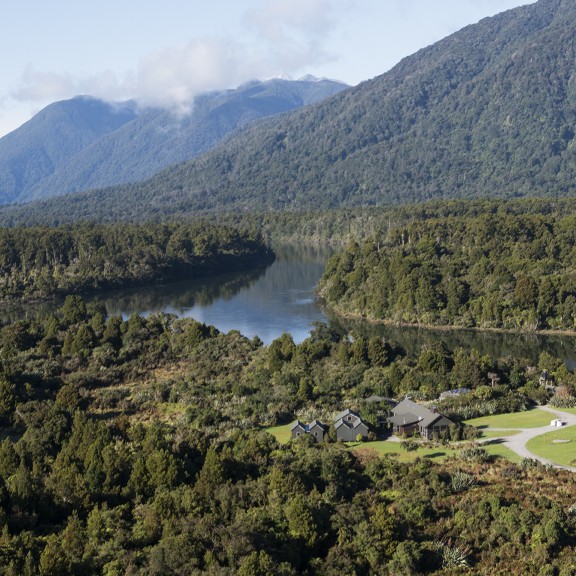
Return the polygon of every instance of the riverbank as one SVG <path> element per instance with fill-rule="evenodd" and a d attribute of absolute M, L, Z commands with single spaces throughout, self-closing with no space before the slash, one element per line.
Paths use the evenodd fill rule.
<path fill-rule="evenodd" d="M 529 330 L 471 326 L 453 325 L 455 324 L 442 325 L 419 322 L 414 323 L 387 319 L 379 319 L 366 316 L 366 315 L 348 312 L 344 312 L 333 305 L 328 305 L 321 300 L 321 305 L 328 313 L 332 313 L 337 317 L 343 319 L 363 322 L 374 325 L 378 325 L 401 329 L 402 328 L 418 329 L 442 332 L 470 332 L 494 334 L 528 335 L 559 336 L 576 337 L 576 330 L 559 330 L 551 329 Z"/>

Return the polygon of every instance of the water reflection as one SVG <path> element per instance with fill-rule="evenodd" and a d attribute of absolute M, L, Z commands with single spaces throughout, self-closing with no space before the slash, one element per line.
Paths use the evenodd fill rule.
<path fill-rule="evenodd" d="M 474 348 L 479 351 L 481 355 L 488 355 L 493 358 L 512 356 L 526 359 L 537 364 L 540 353 L 545 351 L 558 358 L 562 358 L 570 369 L 574 369 L 576 365 L 576 337 L 561 335 L 522 334 L 508 333 L 486 332 L 471 330 L 438 330 L 420 329 L 416 327 L 404 327 L 386 326 L 364 322 L 360 320 L 347 320 L 331 318 L 331 323 L 342 333 L 359 333 L 367 337 L 374 336 L 379 336 L 398 343 L 411 355 L 418 355 L 423 347 L 435 342 L 443 342 L 449 350 L 461 347 L 468 350 Z"/>
<path fill-rule="evenodd" d="M 104 305 L 109 314 L 120 314 L 127 318 L 134 312 L 144 315 L 156 312 L 172 313 L 182 317 L 192 317 L 225 332 L 235 329 L 249 337 L 258 336 L 267 344 L 285 332 L 290 332 L 297 343 L 307 338 L 315 321 L 328 322 L 341 333 L 357 332 L 367 336 L 377 335 L 398 343 L 411 355 L 417 355 L 425 344 L 441 341 L 451 350 L 457 347 L 473 348 L 494 358 L 510 355 L 525 358 L 536 364 L 541 351 L 545 351 L 564 360 L 571 369 L 576 367 L 576 337 L 528 334 L 507 334 L 461 330 L 445 331 L 375 325 L 364 322 L 329 318 L 314 301 L 314 290 L 323 272 L 326 261 L 333 251 L 328 247 L 315 247 L 299 245 L 275 246 L 276 261 L 267 268 L 209 278 L 193 279 L 168 285 L 146 287 L 100 294 L 90 299 Z M 0 317 L 5 322 L 48 314 L 60 306 L 61 301 L 40 304 L 3 308 Z"/>

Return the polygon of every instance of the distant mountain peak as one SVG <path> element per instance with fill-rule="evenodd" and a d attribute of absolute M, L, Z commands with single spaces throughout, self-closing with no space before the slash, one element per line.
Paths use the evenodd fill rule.
<path fill-rule="evenodd" d="M 244 127 L 199 158 L 167 168 L 145 182 L 87 193 L 66 200 L 43 203 L 35 215 L 42 220 L 72 218 L 137 219 L 203 211 L 331 209 L 336 207 L 371 206 L 456 198 L 576 196 L 576 85 L 574 78 L 576 23 L 576 2 L 564 0 L 541 0 L 482 20 L 402 60 L 388 72 L 309 106 L 302 106 L 302 95 L 287 90 L 278 80 L 243 91 L 243 110 L 284 99 L 301 108 Z M 230 104 L 222 94 L 202 103 L 216 122 L 229 117 Z M 323 89 L 323 82 L 302 82 L 314 94 Z M 32 205 L 19 212 L 26 222 L 32 215 Z M 15 222 L 17 211 L 7 211 L 5 217 Z M 215 105 L 224 116 L 214 116 Z"/>
<path fill-rule="evenodd" d="M 174 111 L 158 108 L 143 108 L 135 101 L 107 102 L 89 95 L 78 95 L 71 99 L 50 104 L 20 128 L 0 139 L 0 204 L 33 200 L 88 189 L 127 183 L 147 178 L 169 165 L 187 160 L 211 148 L 232 131 L 255 120 L 292 110 L 323 99 L 346 87 L 336 83 L 312 85 L 308 82 L 286 81 L 263 82 L 255 80 L 232 90 L 216 91 L 198 95 L 191 112 L 175 117 Z"/>

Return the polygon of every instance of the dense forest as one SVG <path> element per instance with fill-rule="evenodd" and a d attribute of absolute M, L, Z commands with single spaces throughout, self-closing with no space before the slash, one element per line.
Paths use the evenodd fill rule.
<path fill-rule="evenodd" d="M 332 441 L 318 446 L 303 440 L 281 445 L 261 427 L 315 416 L 327 421 L 345 407 L 355 408 L 376 428 L 383 407 L 363 401 L 372 394 L 434 398 L 447 387 L 471 386 L 471 394 L 438 404 L 444 412 L 459 420 L 481 414 L 518 410 L 545 401 L 573 407 L 575 376 L 562 362 L 543 353 L 537 367 L 519 358 L 483 358 L 475 352 L 430 346 L 413 358 L 393 343 L 376 338 L 342 337 L 320 323 L 300 345 L 285 334 L 267 347 L 234 331 L 224 334 L 199 322 L 167 315 L 106 317 L 102 309 L 69 295 L 57 315 L 6 324 L 0 330 L 0 417 L 4 439 L 0 444 L 0 575 L 110 575 L 219 574 L 223 575 L 448 574 L 467 567 L 471 574 L 571 575 L 576 534 L 574 474 L 525 461 L 518 465 L 489 456 L 483 448 L 469 443 L 458 444 L 455 456 L 437 465 L 423 458 L 410 465 L 363 450 L 354 450 Z M 454 439 L 470 436 L 467 428 L 455 427 L 449 435 Z"/>
<path fill-rule="evenodd" d="M 28 299 L 163 282 L 263 266 L 273 261 L 274 255 L 263 243 L 258 233 L 198 222 L 193 224 L 166 224 L 106 225 L 81 224 L 51 228 L 0 228 L 0 299 Z"/>
<path fill-rule="evenodd" d="M 426 201 L 431 199 L 535 196 L 573 196 L 575 169 L 575 89 L 574 78 L 576 7 L 572 0 L 541 0 L 471 25 L 399 62 L 391 71 L 304 109 L 250 125 L 216 148 L 200 157 L 167 169 L 144 182 L 79 194 L 39 204 L 35 217 L 67 218 L 130 219 L 164 217 L 197 211 L 302 209 L 384 205 Z M 21 208 L 5 209 L 5 218 L 20 219 Z"/>
<path fill-rule="evenodd" d="M 574 266 L 576 243 L 574 215 L 513 214 L 502 211 L 468 216 L 452 216 L 415 221 L 393 228 L 386 228 L 362 243 L 351 243 L 345 250 L 330 261 L 320 287 L 320 294 L 339 312 L 379 320 L 406 323 L 520 330 L 554 329 L 555 330 L 576 330 L 576 270 Z"/>

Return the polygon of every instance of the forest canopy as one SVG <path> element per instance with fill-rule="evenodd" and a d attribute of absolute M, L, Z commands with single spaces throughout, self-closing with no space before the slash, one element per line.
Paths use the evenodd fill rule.
<path fill-rule="evenodd" d="M 99 225 L 86 223 L 52 228 L 40 227 L 0 228 L 0 299 L 22 298 L 29 299 L 138 285 L 171 281 L 184 278 L 257 267 L 270 263 L 274 258 L 273 254 L 263 243 L 258 233 L 251 230 L 240 231 L 233 228 L 200 222 L 171 224 Z"/>
<path fill-rule="evenodd" d="M 345 315 L 355 315 L 377 320 L 405 323 L 535 331 L 539 329 L 576 330 L 576 269 L 574 264 L 576 253 L 575 215 L 514 213 L 502 210 L 441 217 L 434 215 L 426 219 L 414 220 L 395 227 L 383 227 L 370 238 L 360 243 L 353 242 L 340 254 L 334 256 L 328 264 L 319 292 L 336 311 Z"/>

